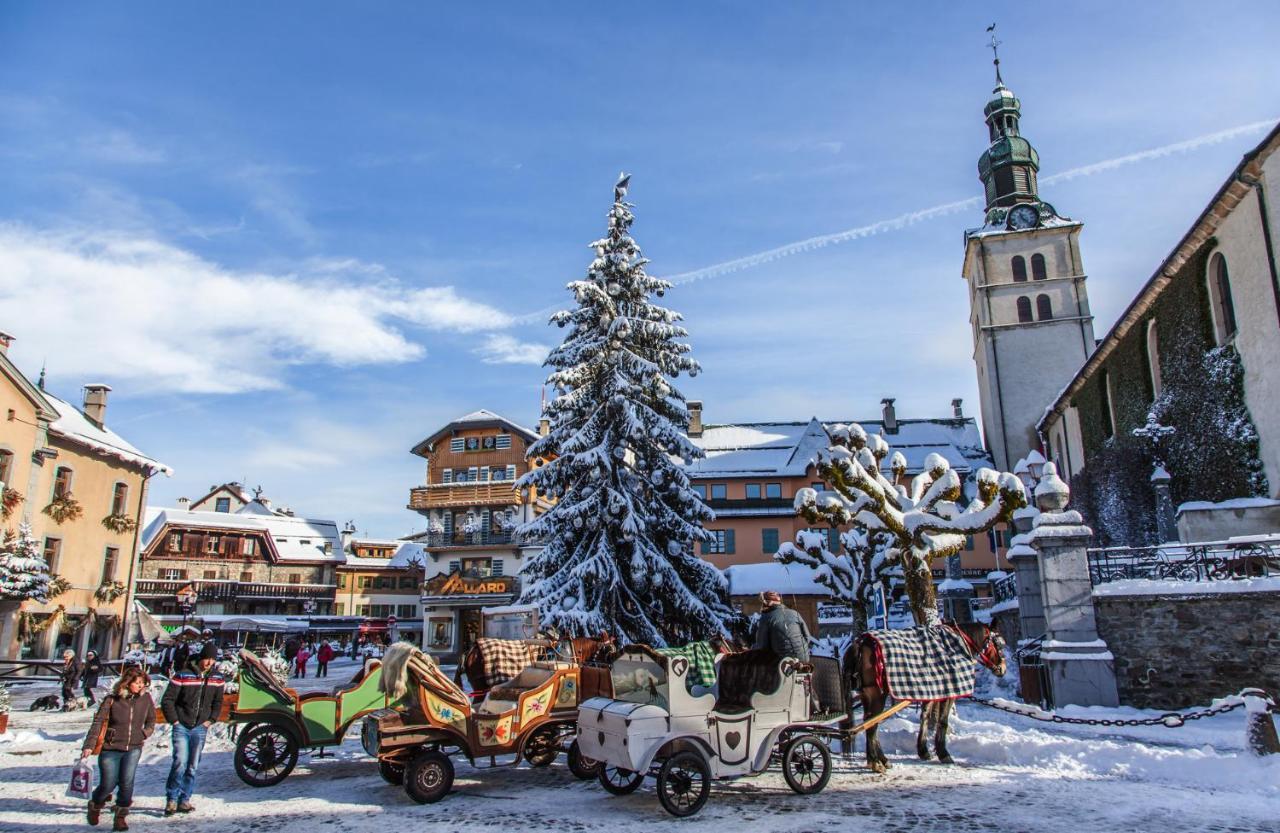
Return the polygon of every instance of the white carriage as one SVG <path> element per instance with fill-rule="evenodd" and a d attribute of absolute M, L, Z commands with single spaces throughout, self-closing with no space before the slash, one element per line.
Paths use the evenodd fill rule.
<path fill-rule="evenodd" d="M 840 736 L 839 722 L 847 716 L 838 703 L 827 702 L 828 713 L 811 714 L 813 665 L 754 652 L 726 657 L 717 662 L 716 683 L 710 687 L 690 684 L 691 664 L 684 656 L 665 656 L 643 646 L 629 646 L 611 664 L 614 698 L 596 697 L 581 703 L 578 720 L 578 743 L 582 753 L 603 763 L 599 778 L 606 790 L 619 795 L 635 791 L 647 775 L 655 777 L 660 803 L 671 814 L 684 817 L 698 812 L 708 799 L 711 780 L 756 775 L 779 763 L 787 783 L 798 794 L 814 794 L 824 789 L 831 775 L 831 759 L 825 738 Z"/>

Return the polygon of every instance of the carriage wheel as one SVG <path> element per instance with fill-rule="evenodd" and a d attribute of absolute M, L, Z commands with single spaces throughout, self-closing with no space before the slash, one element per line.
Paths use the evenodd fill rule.
<path fill-rule="evenodd" d="M 598 779 L 601 785 L 609 792 L 614 795 L 626 795 L 634 792 L 640 787 L 644 779 L 644 773 L 612 766 L 606 764 L 600 768 Z"/>
<path fill-rule="evenodd" d="M 568 766 L 572 773 L 581 780 L 591 780 L 597 778 L 603 764 L 599 761 L 585 756 L 581 751 L 578 742 L 575 738 L 568 751 Z"/>
<path fill-rule="evenodd" d="M 406 768 L 404 764 L 390 761 L 379 760 L 379 772 L 382 778 L 388 783 L 397 786 L 404 785 Z"/>
<path fill-rule="evenodd" d="M 711 776 L 708 765 L 701 755 L 692 751 L 686 750 L 677 753 L 664 762 L 657 777 L 658 796 L 663 808 L 673 815 L 683 817 L 695 814 L 704 806 L 709 796 Z"/>
<path fill-rule="evenodd" d="M 253 725 L 242 732 L 236 745 L 234 764 L 237 774 L 244 783 L 256 787 L 266 787 L 276 785 L 289 775 L 297 764 L 299 750 L 298 743 L 293 734 L 277 725 L 268 723 Z"/>
<path fill-rule="evenodd" d="M 784 749 L 782 765 L 784 777 L 789 787 L 798 794 L 806 795 L 818 793 L 824 789 L 831 777 L 831 760 L 829 751 L 824 743 L 812 736 L 802 736 L 789 742 Z"/>
<path fill-rule="evenodd" d="M 525 759 L 532 767 L 545 767 L 554 762 L 559 753 L 559 748 L 557 744 L 559 737 L 559 730 L 555 727 L 547 727 L 537 731 L 529 737 L 524 746 L 523 753 Z"/>
<path fill-rule="evenodd" d="M 417 803 L 433 803 L 442 799 L 451 789 L 454 778 L 454 767 L 449 757 L 437 750 L 433 749 L 421 752 L 410 762 L 405 772 L 405 791 Z"/>

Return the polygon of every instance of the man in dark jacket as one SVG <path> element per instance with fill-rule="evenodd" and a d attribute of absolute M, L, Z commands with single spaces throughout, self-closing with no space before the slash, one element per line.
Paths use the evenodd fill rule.
<path fill-rule="evenodd" d="M 195 810 L 190 801 L 195 788 L 196 774 L 207 731 L 220 714 L 225 680 L 215 669 L 218 648 L 211 642 L 207 642 L 196 660 L 185 669 L 174 673 L 161 701 L 161 708 L 166 719 L 172 726 L 172 762 L 166 785 L 165 815 L 170 816 L 176 812 L 187 813 Z"/>
<path fill-rule="evenodd" d="M 80 681 L 82 670 L 80 662 L 76 659 L 74 651 L 66 648 L 62 654 L 64 663 L 59 674 L 62 690 L 62 711 L 68 711 L 75 697 Z"/>
<path fill-rule="evenodd" d="M 810 635 L 802 617 L 795 611 L 786 607 L 782 602 L 781 596 L 776 591 L 766 591 L 760 594 L 763 610 L 758 623 L 754 648 L 768 648 L 781 657 L 792 657 L 804 662 L 809 662 L 809 643 Z"/>
<path fill-rule="evenodd" d="M 90 650 L 86 654 L 86 658 L 83 665 L 82 689 L 89 704 L 94 704 L 96 700 L 93 689 L 98 685 L 101 672 L 101 661 L 95 651 Z"/>

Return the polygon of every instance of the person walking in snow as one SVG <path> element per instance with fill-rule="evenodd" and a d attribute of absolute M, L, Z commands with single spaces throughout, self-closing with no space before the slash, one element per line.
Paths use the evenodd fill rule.
<path fill-rule="evenodd" d="M 82 689 L 85 697 L 91 705 L 97 703 L 93 690 L 98 685 L 102 668 L 101 661 L 95 651 L 90 650 L 86 653 L 86 657 L 83 664 Z"/>
<path fill-rule="evenodd" d="M 81 663 L 76 659 L 74 650 L 66 649 L 62 653 L 63 664 L 59 674 L 61 684 L 62 704 L 62 711 L 69 711 L 79 686 L 82 672 Z"/>
<path fill-rule="evenodd" d="M 318 650 L 317 655 L 318 665 L 316 673 L 317 677 L 327 677 L 328 663 L 334 659 L 335 653 L 329 642 L 323 642 Z"/>
<path fill-rule="evenodd" d="M 185 669 L 174 673 L 162 697 L 161 708 L 166 719 L 172 726 L 172 762 L 166 785 L 165 816 L 191 812 L 195 809 L 190 800 L 195 790 L 197 770 L 207 731 L 220 714 L 225 680 L 216 670 L 217 649 L 213 642 L 205 644 L 197 659 Z"/>
<path fill-rule="evenodd" d="M 311 655 L 310 651 L 308 650 L 307 646 L 303 645 L 299 649 L 295 659 L 295 676 L 302 678 L 306 678 L 306 665 Z"/>
<path fill-rule="evenodd" d="M 783 604 L 781 596 L 775 591 L 765 591 L 760 594 L 763 611 L 758 622 L 755 642 L 753 647 L 757 649 L 768 648 L 781 657 L 792 657 L 807 663 L 810 657 L 809 650 L 810 635 L 802 617 L 796 612 Z"/>
<path fill-rule="evenodd" d="M 112 691 L 102 700 L 82 746 L 81 760 L 98 751 L 99 784 L 88 801 L 87 820 L 90 825 L 98 825 L 102 811 L 115 791 L 116 795 L 113 831 L 129 830 L 126 820 L 132 801 L 135 776 L 143 744 L 153 733 L 155 725 L 155 705 L 148 690 L 149 678 L 141 668 L 130 667 L 123 670 Z"/>

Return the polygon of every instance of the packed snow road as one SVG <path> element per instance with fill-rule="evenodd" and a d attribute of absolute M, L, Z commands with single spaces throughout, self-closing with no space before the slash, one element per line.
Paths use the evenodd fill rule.
<path fill-rule="evenodd" d="M 914 720 L 892 719 L 881 736 L 895 767 L 880 777 L 863 768 L 861 750 L 853 760 L 836 759 L 838 769 L 824 793 L 808 797 L 792 794 L 778 774 L 719 784 L 694 824 L 709 831 L 989 831 L 1043 833 L 1094 831 L 1275 831 L 1280 814 L 1280 757 L 1259 760 L 1243 751 L 1243 715 L 1237 712 L 1180 729 L 1136 729 L 1120 737 L 1087 727 L 1051 728 L 965 703 L 955 721 L 951 751 L 961 763 L 951 767 L 914 760 Z M 135 831 L 179 829 L 203 833 L 386 833 L 397 830 L 472 830 L 645 831 L 683 824 L 662 811 L 650 784 L 628 797 L 613 797 L 595 784 L 575 780 L 561 761 L 549 769 L 503 769 L 479 773 L 460 763 L 454 793 L 436 805 L 418 805 L 380 778 L 353 735 L 330 759 L 304 757 L 295 773 L 275 788 L 255 789 L 243 785 L 233 772 L 231 744 L 219 729 L 202 759 L 194 815 L 165 820 L 160 813 L 169 752 L 167 734 L 162 731 L 145 748 L 130 825 Z M 88 725 L 90 713 L 26 712 L 31 693 L 16 694 L 9 734 L 0 737 L 0 831 L 60 831 L 83 829 L 83 803 L 63 796 L 70 768 Z M 1078 710 L 1082 714 L 1134 716 L 1133 710 Z"/>

